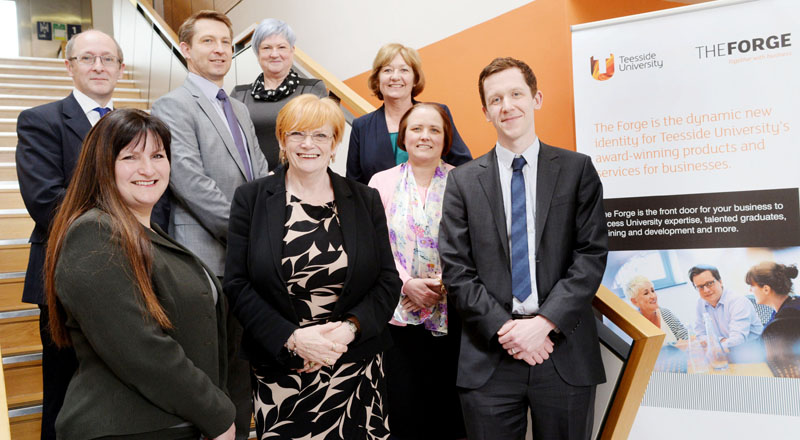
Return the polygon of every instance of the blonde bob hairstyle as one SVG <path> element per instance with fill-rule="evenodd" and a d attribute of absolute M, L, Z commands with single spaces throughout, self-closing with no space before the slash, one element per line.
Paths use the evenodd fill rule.
<path fill-rule="evenodd" d="M 626 296 L 631 300 L 635 299 L 639 294 L 640 290 L 653 284 L 648 278 L 644 276 L 639 275 L 629 280 L 626 286 L 625 291 Z"/>
<path fill-rule="evenodd" d="M 421 59 L 417 51 L 413 48 L 404 46 L 397 43 L 390 43 L 381 47 L 373 62 L 372 71 L 368 79 L 368 86 L 373 93 L 379 100 L 385 99 L 380 91 L 380 86 L 379 75 L 382 68 L 390 64 L 395 57 L 400 54 L 406 63 L 411 67 L 414 74 L 414 84 L 411 94 L 412 98 L 417 96 L 423 91 L 425 84 L 425 77 L 422 68 Z"/>
<path fill-rule="evenodd" d="M 303 94 L 292 99 L 280 110 L 276 120 L 276 129 L 275 134 L 281 146 L 280 159 L 283 164 L 287 163 L 284 147 L 286 143 L 286 135 L 293 131 L 308 131 L 316 129 L 329 123 L 333 129 L 333 140 L 332 147 L 335 148 L 339 143 L 344 132 L 345 118 L 338 104 L 330 98 L 321 98 L 312 94 Z"/>

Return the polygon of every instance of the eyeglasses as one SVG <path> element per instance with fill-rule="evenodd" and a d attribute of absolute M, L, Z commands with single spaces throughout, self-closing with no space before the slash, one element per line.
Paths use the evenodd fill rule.
<path fill-rule="evenodd" d="M 708 282 L 701 285 L 696 285 L 694 286 L 698 291 L 703 290 L 709 289 L 712 287 L 713 287 L 717 280 L 712 280 Z"/>
<path fill-rule="evenodd" d="M 114 66 L 120 62 L 117 56 L 111 55 L 94 55 L 85 54 L 73 57 L 70 57 L 69 60 L 76 60 L 79 64 L 86 65 L 94 65 L 98 57 L 101 61 L 102 65 L 108 67 Z"/>
<path fill-rule="evenodd" d="M 288 140 L 294 143 L 300 143 L 304 141 L 309 136 L 315 145 L 325 145 L 329 143 L 333 138 L 333 136 L 322 132 L 307 133 L 298 131 L 288 132 L 286 136 Z"/>
<path fill-rule="evenodd" d="M 259 52 L 263 52 L 267 54 L 271 53 L 272 52 L 276 52 L 280 54 L 285 54 L 289 52 L 291 48 L 288 46 L 263 46 L 259 48 Z"/>

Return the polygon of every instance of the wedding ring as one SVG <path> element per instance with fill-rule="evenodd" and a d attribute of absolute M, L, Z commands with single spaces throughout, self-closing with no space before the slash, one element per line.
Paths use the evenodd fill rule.
<path fill-rule="evenodd" d="M 314 363 L 316 362 L 310 361 L 308 363 L 308 367 L 310 368 L 314 368 L 316 364 Z"/>
<path fill-rule="evenodd" d="M 337 344 L 335 341 L 332 345 L 332 349 L 333 351 L 337 351 Z"/>
<path fill-rule="evenodd" d="M 511 349 L 511 354 L 514 355 L 517 353 L 517 350 L 514 348 Z"/>
<path fill-rule="evenodd" d="M 331 359 L 326 357 L 326 358 L 323 359 L 323 362 L 327 365 L 331 365 L 332 363 Z"/>

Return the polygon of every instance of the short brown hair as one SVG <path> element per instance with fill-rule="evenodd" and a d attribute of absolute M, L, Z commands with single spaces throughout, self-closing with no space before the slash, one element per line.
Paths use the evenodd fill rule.
<path fill-rule="evenodd" d="M 291 131 L 301 131 L 312 130 L 329 123 L 333 129 L 332 149 L 336 147 L 344 134 L 345 119 L 344 115 L 336 102 L 329 97 L 321 98 L 312 94 L 303 94 L 292 99 L 280 110 L 276 120 L 275 135 L 282 147 L 285 145 L 286 135 Z M 286 158 L 281 147 L 281 162 L 286 164 Z"/>
<path fill-rule="evenodd" d="M 214 10 L 202 10 L 195 13 L 184 21 L 178 30 L 179 42 L 183 43 L 184 42 L 191 46 L 191 41 L 195 33 L 195 25 L 198 20 L 207 19 L 221 22 L 225 24 L 229 30 L 232 39 L 233 36 L 232 25 L 230 20 L 226 15 Z"/>
<path fill-rule="evenodd" d="M 421 59 L 417 51 L 413 48 L 396 43 L 390 43 L 383 46 L 378 52 L 373 62 L 372 71 L 368 79 L 368 86 L 373 93 L 378 99 L 383 100 L 383 96 L 380 90 L 379 74 L 382 68 L 387 65 L 399 54 L 412 69 L 415 79 L 411 94 L 412 98 L 418 95 L 423 91 L 425 84 L 425 77 L 422 70 Z"/>
<path fill-rule="evenodd" d="M 521 71 L 526 83 L 530 89 L 533 97 L 538 90 L 537 85 L 537 81 L 535 75 L 531 69 L 525 62 L 509 57 L 499 57 L 495 59 L 481 71 L 479 78 L 479 91 L 482 107 L 486 107 L 485 95 L 483 86 L 486 78 L 492 75 L 508 69 L 517 68 Z"/>
<path fill-rule="evenodd" d="M 442 106 L 436 103 L 426 102 L 420 102 L 412 106 L 402 117 L 399 123 L 397 142 L 397 147 L 405 151 L 406 149 L 404 144 L 405 138 L 405 134 L 408 124 L 408 119 L 415 110 L 424 107 L 432 108 L 439 114 L 443 121 L 444 141 L 441 157 L 443 157 L 448 154 L 452 146 L 453 132 L 453 125 L 449 116 Z"/>

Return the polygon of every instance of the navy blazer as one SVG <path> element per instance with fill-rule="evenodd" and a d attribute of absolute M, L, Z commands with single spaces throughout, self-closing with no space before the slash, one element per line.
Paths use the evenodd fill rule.
<path fill-rule="evenodd" d="M 362 116 L 353 121 L 347 158 L 346 177 L 362 183 L 366 185 L 374 174 L 396 166 L 393 150 L 385 117 L 385 107 L 382 106 L 375 111 Z M 453 137 L 451 149 L 448 154 L 443 157 L 444 161 L 452 165 L 457 166 L 472 160 L 471 153 L 458 132 L 448 107 L 443 104 L 439 104 L 444 108 L 453 126 Z"/>
<path fill-rule="evenodd" d="M 25 110 L 19 114 L 17 125 L 18 142 L 15 156 L 20 191 L 28 212 L 34 221 L 35 226 L 30 237 L 31 248 L 23 291 L 23 302 L 44 305 L 46 301 L 44 293 L 43 269 L 50 223 L 56 212 L 64 196 L 78 159 L 83 140 L 90 130 L 91 125 L 75 97 L 71 94 L 64 99 Z"/>
<path fill-rule="evenodd" d="M 231 207 L 224 288 L 233 312 L 244 328 L 241 348 L 244 356 L 254 364 L 301 368 L 303 363 L 301 357 L 291 357 L 283 345 L 300 324 L 292 304 L 281 267 L 286 211 L 285 167 L 279 167 L 274 174 L 242 185 L 236 190 Z M 359 319 L 361 334 L 349 347 L 338 362 L 351 362 L 373 356 L 389 347 L 392 341 L 388 331 L 388 323 L 398 303 L 402 285 L 392 255 L 383 205 L 377 190 L 342 177 L 329 171 L 343 237 L 343 244 L 348 260 L 345 282 L 329 321 L 340 321 L 351 315 Z"/>

